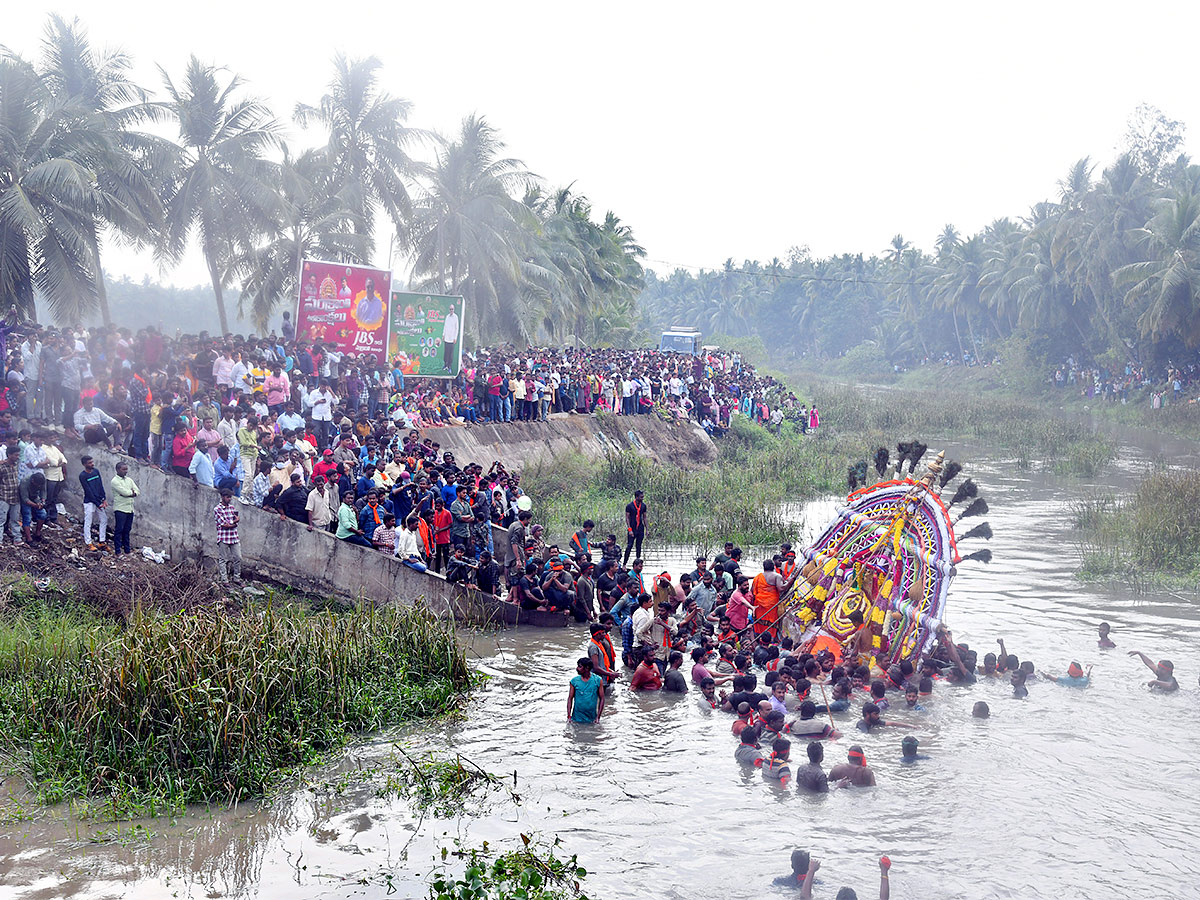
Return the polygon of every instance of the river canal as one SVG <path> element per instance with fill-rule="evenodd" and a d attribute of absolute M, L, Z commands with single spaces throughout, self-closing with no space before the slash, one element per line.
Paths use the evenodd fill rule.
<path fill-rule="evenodd" d="M 1200 603 L 1194 595 L 1081 585 L 1072 575 L 1078 556 L 1070 530 L 1069 499 L 1095 487 L 1016 466 L 1014 461 L 951 445 L 951 455 L 964 460 L 991 505 L 993 563 L 964 565 L 952 591 L 947 620 L 957 636 L 984 655 L 1003 637 L 1010 652 L 1059 674 L 1072 658 L 1095 668 L 1086 691 L 1033 682 L 1026 702 L 1012 700 L 1006 683 L 984 681 L 969 689 L 939 686 L 926 714 L 894 717 L 920 723 L 921 749 L 932 758 L 912 767 L 899 765 L 899 731 L 853 735 L 877 773 L 878 787 L 810 797 L 773 788 L 735 764 L 729 716 L 700 706 L 696 698 L 618 694 L 598 727 L 565 724 L 565 686 L 586 640 L 581 630 L 520 630 L 472 637 L 471 658 L 493 678 L 474 697 L 463 720 L 382 737 L 348 753 L 343 768 L 385 759 L 395 739 L 410 751 L 454 751 L 492 772 L 515 774 L 521 805 L 497 799 L 482 818 L 455 820 L 427 817 L 420 830 L 406 803 L 352 788 L 341 793 L 298 788 L 267 804 L 119 826 L 87 826 L 45 817 L 0 825 L 0 898 L 424 897 L 426 876 L 441 844 L 512 841 L 520 831 L 559 837 L 590 871 L 585 887 L 593 898 L 724 900 L 786 893 L 769 882 L 787 871 L 790 849 L 803 846 L 823 861 L 818 896 L 831 898 L 844 883 L 866 898 L 876 896 L 879 854 L 892 857 L 892 898 L 1200 897 L 1200 711 Z M 1138 434 L 1105 480 L 1121 489 L 1153 457 L 1195 465 L 1194 444 Z M 1152 696 L 1144 686 L 1151 673 L 1125 652 L 1134 649 L 1173 659 L 1182 688 L 1175 696 Z M 660 553 L 650 547 L 647 569 L 680 571 L 688 554 L 683 547 Z M 824 525 L 832 500 L 795 509 L 809 531 Z M 1110 621 L 1117 650 L 1097 650 L 1096 624 Z M 827 747 L 826 765 L 844 760 L 846 738 Z M 990 720 L 971 719 L 971 705 L 980 698 L 991 704 Z"/>

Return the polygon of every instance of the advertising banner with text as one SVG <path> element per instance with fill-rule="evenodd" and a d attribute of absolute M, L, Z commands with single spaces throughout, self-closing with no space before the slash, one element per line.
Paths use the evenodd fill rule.
<path fill-rule="evenodd" d="M 465 320 L 465 303 L 463 298 L 431 294 L 392 292 L 391 297 L 391 313 L 388 358 L 394 360 L 399 357 L 401 370 L 406 374 L 422 377 L 455 378 L 460 371 L 462 352 L 462 336 Z"/>
<path fill-rule="evenodd" d="M 297 340 L 334 343 L 339 351 L 356 355 L 371 354 L 382 361 L 385 354 L 391 274 L 385 271 L 359 266 L 312 260 L 302 262 L 296 321 Z"/>

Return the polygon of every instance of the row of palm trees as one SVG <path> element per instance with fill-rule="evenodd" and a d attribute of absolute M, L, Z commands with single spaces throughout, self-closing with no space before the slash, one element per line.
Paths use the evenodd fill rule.
<path fill-rule="evenodd" d="M 411 264 L 413 288 L 466 295 L 469 308 L 468 335 L 478 340 L 583 340 L 628 343 L 639 336 L 636 299 L 643 286 L 642 247 L 611 212 L 597 222 L 587 200 L 569 187 L 550 191 L 518 161 L 506 157 L 498 133 L 483 117 L 469 116 L 452 140 L 410 126 L 411 103 L 381 90 L 379 60 L 336 57 L 329 90 L 315 106 L 299 105 L 293 113 L 298 126 L 322 128 L 324 144 L 299 151 L 287 143 L 285 126 L 266 104 L 247 95 L 242 80 L 192 56 L 178 81 L 161 68 L 162 90 L 158 98 L 131 80 L 128 55 L 94 50 L 79 22 L 51 16 L 40 58 L 34 63 L 6 50 L 0 57 L 0 296 L 30 317 L 41 300 L 58 322 L 77 323 L 96 313 L 111 323 L 101 266 L 101 248 L 106 237 L 152 251 L 164 269 L 174 266 L 196 245 L 206 262 L 222 332 L 231 331 L 225 292 L 239 289 L 239 313 L 260 330 L 278 307 L 295 299 L 300 261 L 307 257 L 363 264 L 372 259 L 381 228 L 394 233 Z"/>
<path fill-rule="evenodd" d="M 694 274 L 680 270 L 662 278 L 649 271 L 642 306 L 655 325 L 697 324 L 711 331 L 739 337 L 759 336 L 768 347 L 830 358 L 858 350 L 893 365 L 908 365 L 922 359 L 988 360 L 1010 335 L 1024 336 L 1040 356 L 1061 360 L 1070 352 L 1094 360 L 1164 362 L 1200 345 L 1200 169 L 1183 156 L 1147 163 L 1143 154 L 1126 152 L 1101 173 L 1088 158 L 1076 162 L 1059 185 L 1058 199 L 1036 204 L 1024 219 L 997 219 L 977 235 L 963 236 L 950 225 L 937 237 L 933 253 L 922 252 L 898 234 L 883 253 L 815 258 L 803 250 L 793 250 L 787 261 L 726 263 L 723 268 Z"/>

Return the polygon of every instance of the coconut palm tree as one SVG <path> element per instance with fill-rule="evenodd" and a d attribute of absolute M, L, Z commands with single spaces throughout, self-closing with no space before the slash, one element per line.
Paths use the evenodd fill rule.
<path fill-rule="evenodd" d="M 299 272 L 303 259 L 320 259 L 350 263 L 364 263 L 369 252 L 369 240 L 356 229 L 359 216 L 351 207 L 324 149 L 311 149 L 294 158 L 285 144 L 282 162 L 275 173 L 276 187 L 281 200 L 275 235 L 265 243 L 242 252 L 231 267 L 244 278 L 239 303 L 239 316 L 248 314 L 256 329 L 265 330 L 268 320 L 280 302 L 297 296 Z"/>
<path fill-rule="evenodd" d="M 959 325 L 959 314 L 965 317 L 976 364 L 979 360 L 978 346 L 973 328 L 972 313 L 978 306 L 980 298 L 980 288 L 979 281 L 983 273 L 984 260 L 984 244 L 982 235 L 976 235 L 966 240 L 958 240 L 951 245 L 948 239 L 939 243 L 939 253 L 944 255 L 946 268 L 932 280 L 932 293 L 937 305 L 951 312 L 961 359 L 965 357 Z"/>
<path fill-rule="evenodd" d="M 892 239 L 886 252 L 888 261 L 894 264 L 899 262 L 905 252 L 911 248 L 911 244 L 905 239 L 902 234 L 897 233 Z"/>
<path fill-rule="evenodd" d="M 374 232 L 376 214 L 380 209 L 387 214 L 398 231 L 405 230 L 413 210 L 408 184 L 419 169 L 409 154 L 409 148 L 426 134 L 404 125 L 412 110 L 411 101 L 389 95 L 379 88 L 379 71 L 382 64 L 377 58 L 351 59 L 340 53 L 334 58 L 334 76 L 317 107 L 297 104 L 294 118 L 303 126 L 316 121 L 328 130 L 327 154 L 343 193 L 356 214 L 355 230 L 370 240 Z"/>
<path fill-rule="evenodd" d="M 107 226 L 120 238 L 134 245 L 148 245 L 163 213 L 159 187 L 154 178 L 154 159 L 162 150 L 159 139 L 132 129 L 149 117 L 145 93 L 128 78 L 132 60 L 121 51 L 95 51 L 78 19 L 69 21 L 52 14 L 46 30 L 40 71 L 50 93 L 60 104 L 73 104 L 92 116 L 94 125 L 105 137 L 104 145 L 89 149 L 84 161 L 96 176 L 96 207 L 88 242 L 94 261 L 96 295 L 105 325 L 112 323 L 100 260 L 100 232 Z"/>
<path fill-rule="evenodd" d="M 100 122 L 77 104 L 55 98 L 46 81 L 26 62 L 12 55 L 0 59 L 0 297 L 26 318 L 36 317 L 35 290 L 45 299 L 54 318 L 74 323 L 96 307 L 96 261 L 89 238 L 95 228 L 94 214 L 100 204 L 95 177 L 85 161 L 109 146 Z"/>
<path fill-rule="evenodd" d="M 187 248 L 191 235 L 196 234 L 209 271 L 222 332 L 230 332 L 223 294 L 231 279 L 233 262 L 262 235 L 275 233 L 280 205 L 272 165 L 264 155 L 279 142 L 280 127 L 268 108 L 258 100 L 234 98 L 244 84 L 237 76 L 229 76 L 222 85 L 219 69 L 190 57 L 181 86 L 177 87 L 165 70 L 160 70 L 169 99 L 152 106 L 178 124 L 178 139 L 165 160 L 171 187 L 165 201 L 165 216 L 156 251 L 161 261 L 177 265 Z"/>
<path fill-rule="evenodd" d="M 531 178 L 519 161 L 502 156 L 504 144 L 484 117 L 467 116 L 456 139 L 439 148 L 435 162 L 424 169 L 424 185 L 414 198 L 411 222 L 404 234 L 411 253 L 413 275 L 419 289 L 464 295 L 469 305 L 468 332 L 477 338 L 526 338 L 529 324 L 524 308 L 529 296 L 522 293 L 522 282 L 527 279 L 545 286 L 551 279 L 550 273 L 524 256 L 529 234 L 538 227 L 530 209 L 515 199 L 513 193 Z M 484 323 L 488 322 L 491 330 L 485 334 Z"/>
<path fill-rule="evenodd" d="M 1200 345 L 1200 196 L 1189 192 L 1158 201 L 1156 212 L 1144 228 L 1136 231 L 1136 238 L 1150 254 L 1150 259 L 1121 267 L 1114 274 L 1117 287 L 1127 287 L 1126 302 L 1140 304 L 1144 307 L 1137 324 L 1144 335 L 1155 340 L 1171 337 L 1180 337 L 1190 346 Z"/>

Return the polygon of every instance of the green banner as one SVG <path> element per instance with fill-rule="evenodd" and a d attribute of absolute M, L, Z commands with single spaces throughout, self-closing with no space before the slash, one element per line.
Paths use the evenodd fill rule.
<path fill-rule="evenodd" d="M 392 292 L 391 297 L 388 358 L 393 361 L 399 360 L 399 367 L 404 374 L 421 377 L 450 378 L 456 377 L 460 371 L 462 354 L 462 338 L 465 322 L 465 303 L 462 297 L 415 293 Z"/>

